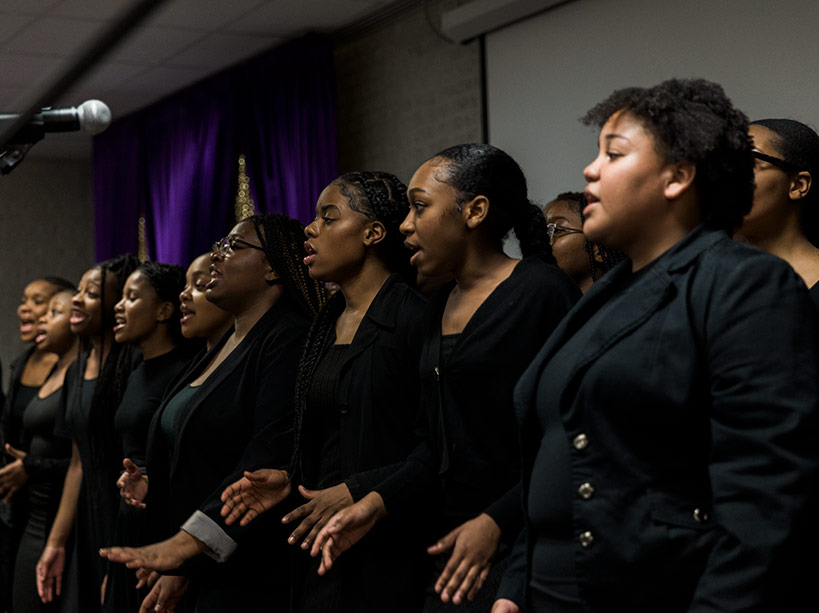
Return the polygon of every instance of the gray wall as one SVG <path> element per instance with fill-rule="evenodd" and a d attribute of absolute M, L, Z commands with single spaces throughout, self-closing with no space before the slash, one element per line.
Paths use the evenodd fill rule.
<path fill-rule="evenodd" d="M 0 257 L 4 291 L 0 292 L 0 359 L 3 365 L 3 388 L 8 386 L 8 363 L 26 347 L 20 342 L 15 311 L 25 286 L 31 279 L 45 275 L 62 276 L 76 283 L 84 270 L 94 261 L 94 246 L 91 161 L 87 160 L 73 161 L 30 158 L 25 160 L 9 175 L 0 177 Z"/>
<path fill-rule="evenodd" d="M 406 182 L 418 166 L 436 152 L 450 145 L 481 140 L 481 115 L 480 50 L 477 42 L 462 45 L 446 41 L 430 26 L 427 15 L 434 24 L 441 9 L 458 3 L 431 0 L 426 7 L 413 9 L 387 22 L 337 41 L 334 54 L 337 78 L 338 112 L 339 166 L 341 173 L 356 170 L 385 170 L 393 173 Z"/>

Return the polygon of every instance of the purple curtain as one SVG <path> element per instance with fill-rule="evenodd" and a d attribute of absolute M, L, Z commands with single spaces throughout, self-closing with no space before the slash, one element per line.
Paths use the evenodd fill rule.
<path fill-rule="evenodd" d="M 245 154 L 256 211 L 284 213 L 305 222 L 312 218 L 315 202 L 321 190 L 337 176 L 334 84 L 330 41 L 312 34 L 207 79 L 114 124 L 94 140 L 95 198 L 97 259 L 103 259 L 122 252 L 136 250 L 138 216 L 146 217 L 149 257 L 158 261 L 187 265 L 194 257 L 208 250 L 214 240 L 225 235 L 233 224 L 239 154 Z"/>

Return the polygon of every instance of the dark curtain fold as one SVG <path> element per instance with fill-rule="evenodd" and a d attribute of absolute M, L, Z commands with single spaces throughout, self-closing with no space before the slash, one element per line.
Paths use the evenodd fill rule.
<path fill-rule="evenodd" d="M 239 155 L 245 153 L 256 211 L 284 213 L 305 222 L 313 217 L 314 204 L 322 188 L 337 176 L 334 82 L 330 41 L 324 37 L 311 35 L 278 48 L 199 83 L 114 124 L 94 140 L 96 231 L 97 259 L 102 259 L 126 251 L 136 251 L 138 217 L 142 214 L 146 219 L 149 255 L 152 259 L 184 265 L 208 249 L 214 240 L 226 234 L 233 223 Z"/>

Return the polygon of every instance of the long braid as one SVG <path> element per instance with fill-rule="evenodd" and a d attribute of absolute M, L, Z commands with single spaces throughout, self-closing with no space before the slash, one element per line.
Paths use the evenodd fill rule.
<path fill-rule="evenodd" d="M 593 283 L 599 279 L 598 268 L 604 273 L 609 271 L 626 257 L 622 252 L 616 249 L 605 246 L 599 243 L 593 243 L 584 235 L 584 247 L 589 257 L 590 265 L 590 271 Z M 582 192 L 564 192 L 555 197 L 553 201 L 565 201 L 569 203 L 572 210 L 579 216 L 581 223 L 581 229 L 585 224 L 586 219 L 583 210 L 587 204 L 586 198 Z M 597 261 L 596 254 L 599 254 L 601 260 Z"/>
<path fill-rule="evenodd" d="M 300 222 L 283 215 L 272 213 L 256 214 L 244 221 L 253 222 L 255 230 L 268 262 L 278 274 L 288 294 L 311 319 L 317 316 L 326 300 L 326 295 L 322 284 L 312 279 L 303 261 L 306 254 L 303 247 L 304 237 L 304 228 Z"/>

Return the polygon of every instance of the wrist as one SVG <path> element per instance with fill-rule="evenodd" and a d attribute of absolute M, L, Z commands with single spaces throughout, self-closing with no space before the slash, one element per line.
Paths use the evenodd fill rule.
<path fill-rule="evenodd" d="M 388 513 L 383 499 L 379 493 L 373 491 L 364 496 L 361 501 L 364 504 L 370 509 L 375 520 L 379 520 L 385 517 Z"/>

